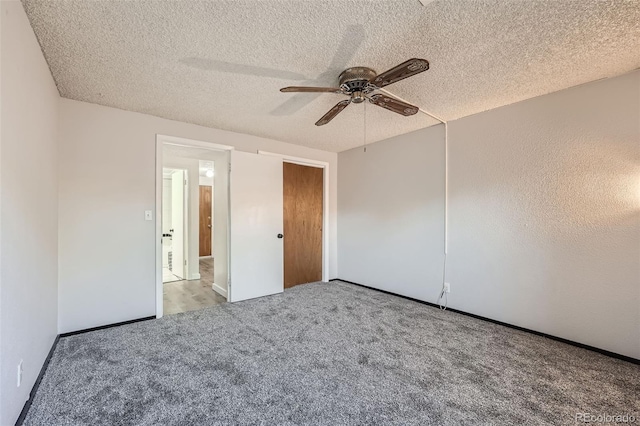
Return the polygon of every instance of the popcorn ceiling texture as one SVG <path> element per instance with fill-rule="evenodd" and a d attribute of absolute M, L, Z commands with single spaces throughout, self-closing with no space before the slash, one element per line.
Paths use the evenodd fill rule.
<path fill-rule="evenodd" d="M 436 1 L 423 8 L 417 0 L 393 1 L 200 1 L 178 2 L 136 1 L 74 1 L 22 0 L 62 97 L 94 103 L 201 125 L 260 136 L 331 151 L 341 151 L 363 144 L 363 104 L 350 106 L 327 126 L 316 127 L 313 123 L 341 99 L 341 95 L 285 94 L 277 90 L 288 85 L 335 85 L 340 72 L 346 67 L 360 65 L 383 71 L 411 57 L 424 57 L 432 63 L 429 71 L 388 87 L 389 91 L 448 121 L 605 77 L 617 75 L 640 67 L 640 1 Z M 367 142 L 373 142 L 436 124 L 434 120 L 423 114 L 405 118 L 372 105 L 367 105 Z"/>

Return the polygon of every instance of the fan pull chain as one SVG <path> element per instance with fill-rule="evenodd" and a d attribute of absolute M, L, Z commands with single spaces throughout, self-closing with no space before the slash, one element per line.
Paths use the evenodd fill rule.
<path fill-rule="evenodd" d="M 364 143 L 363 141 L 364 150 L 365 154 L 367 152 L 366 131 L 366 105 L 367 101 L 365 99 L 365 102 L 363 102 L 364 107 L 363 114 L 363 127 Z"/>

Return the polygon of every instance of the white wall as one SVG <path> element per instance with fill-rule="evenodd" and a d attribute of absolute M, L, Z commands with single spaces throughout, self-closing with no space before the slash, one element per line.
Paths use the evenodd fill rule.
<path fill-rule="evenodd" d="M 155 315 L 155 222 L 144 221 L 144 210 L 155 208 L 155 159 L 156 133 L 234 146 L 238 150 L 254 152 L 258 149 L 329 162 L 331 166 L 332 181 L 330 214 L 331 222 L 330 239 L 332 252 L 329 260 L 331 276 L 336 277 L 336 209 L 337 154 L 252 136 L 198 126 L 71 100 L 60 99 L 60 189 L 59 230 L 60 234 L 59 289 L 59 332 L 65 332 L 148 316 Z M 128 247 L 123 257 L 121 247 Z"/>
<path fill-rule="evenodd" d="M 2 405 L 4 389 L 4 382 L 2 378 L 4 351 L 4 346 L 2 340 L 2 331 L 3 327 L 2 314 L 2 306 L 3 302 L 2 291 L 2 238 L 2 166 L 2 143 L 3 137 L 2 120 L 3 116 L 2 109 L 2 94 L 3 78 L 2 80 L 3 70 L 2 64 L 3 50 L 2 48 L 3 44 L 3 20 L 1 16 L 5 14 L 4 9 L 0 8 L 0 422 L 6 420 L 3 414 L 4 411 Z"/>
<path fill-rule="evenodd" d="M 339 188 L 338 192 L 339 214 L 338 227 L 339 231 L 338 252 L 340 278 L 423 300 L 430 300 L 437 296 L 442 274 L 444 223 L 444 126 L 435 126 L 424 130 L 414 132 L 369 145 L 366 153 L 360 147 L 339 154 Z"/>
<path fill-rule="evenodd" d="M 640 359 L 640 71 L 541 97 L 453 122 L 450 127 L 450 258 L 451 304 L 461 309 Z"/>
<path fill-rule="evenodd" d="M 451 122 L 449 126 L 449 249 L 446 278 L 451 284 L 449 305 L 455 308 L 640 359 L 640 71 L 630 74 L 543 96 Z M 397 263 L 385 262 L 376 246 L 369 248 L 359 240 L 369 231 L 379 236 L 378 245 L 386 244 L 385 253 L 413 257 L 413 250 L 427 234 L 417 231 L 436 220 L 435 230 L 444 224 L 437 216 L 405 217 L 415 203 L 426 210 L 428 198 L 415 199 L 400 183 L 391 196 L 393 204 L 401 206 L 394 215 L 388 213 L 386 192 L 376 197 L 370 186 L 382 180 L 354 180 L 367 170 L 352 152 L 340 153 L 339 265 L 340 277 L 404 294 L 425 294 L 420 299 L 435 302 L 441 282 L 433 276 L 423 284 L 427 289 L 415 287 L 425 276 L 415 270 L 383 285 L 372 278 L 379 274 L 388 277 L 387 269 Z M 402 170 L 379 158 L 366 164 L 396 182 L 400 173 L 411 186 L 415 174 L 428 188 L 433 180 L 441 182 L 441 167 L 430 169 L 431 161 L 419 166 L 413 162 L 414 151 L 399 144 L 392 161 L 409 166 Z M 384 195 L 380 208 L 368 213 L 378 221 L 365 218 L 360 224 L 348 217 L 351 211 L 373 206 Z M 428 129 L 416 133 L 427 143 L 441 146 L 442 140 Z M 372 223 L 389 231 L 400 224 L 403 238 L 369 229 Z M 351 204 L 345 201 L 369 192 L 369 197 Z M 411 226 L 417 230 L 413 236 L 405 229 Z M 358 256 L 345 251 L 360 250 Z M 429 238 L 440 239 L 435 231 Z M 427 258 L 429 268 L 434 260 Z"/>
<path fill-rule="evenodd" d="M 1 51 L 2 55 L 0 87 L 2 92 L 0 120 L 2 124 L 0 136 L 0 179 L 2 183 L 0 195 L 0 284 L 1 302 L 0 311 L 0 424 L 7 425 L 15 423 L 57 334 L 57 202 L 58 182 L 56 142 L 57 135 L 59 96 L 37 41 L 20 2 L 0 2 Z M 24 372 L 22 385 L 17 389 L 17 365 L 23 359 Z"/>

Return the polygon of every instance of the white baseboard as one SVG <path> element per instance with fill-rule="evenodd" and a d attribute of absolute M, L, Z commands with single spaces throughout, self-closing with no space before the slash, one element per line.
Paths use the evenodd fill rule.
<path fill-rule="evenodd" d="M 212 285 L 213 292 L 214 291 L 219 294 L 226 298 L 227 296 L 227 291 L 214 283 Z"/>
<path fill-rule="evenodd" d="M 202 277 L 201 276 L 198 272 L 197 274 L 191 274 L 188 279 L 189 280 L 198 280 Z"/>

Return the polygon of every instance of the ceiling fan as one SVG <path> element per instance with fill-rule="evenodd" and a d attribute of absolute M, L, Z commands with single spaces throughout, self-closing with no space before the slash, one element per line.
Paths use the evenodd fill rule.
<path fill-rule="evenodd" d="M 291 86 L 280 89 L 281 92 L 335 93 L 350 96 L 350 98 L 339 102 L 321 118 L 314 125 L 321 126 L 328 123 L 351 103 L 361 103 L 367 100 L 373 104 L 402 115 L 407 116 L 416 114 L 419 108 L 395 98 L 385 93 L 372 93 L 375 91 L 396 82 L 420 73 L 429 69 L 429 62 L 424 59 L 412 58 L 378 75 L 373 69 L 366 67 L 352 67 L 345 70 L 338 76 L 339 87 L 321 87 Z"/>

